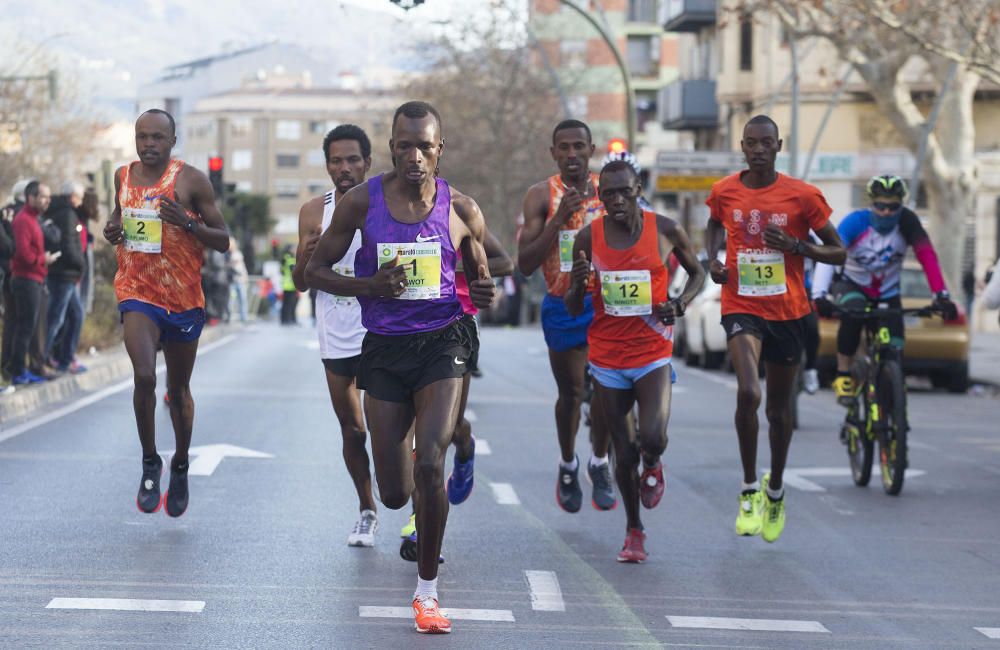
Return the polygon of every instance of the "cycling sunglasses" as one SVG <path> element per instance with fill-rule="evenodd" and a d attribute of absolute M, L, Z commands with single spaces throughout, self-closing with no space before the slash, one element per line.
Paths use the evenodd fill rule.
<path fill-rule="evenodd" d="M 888 203 L 886 202 L 877 201 L 872 203 L 873 208 L 879 211 L 896 211 L 901 207 L 901 203 L 897 202 Z"/>

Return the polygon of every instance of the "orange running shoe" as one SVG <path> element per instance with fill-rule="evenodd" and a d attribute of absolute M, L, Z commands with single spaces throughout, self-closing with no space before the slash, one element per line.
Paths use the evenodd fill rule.
<path fill-rule="evenodd" d="M 415 628 L 418 633 L 439 634 L 446 634 L 451 632 L 451 624 L 449 619 L 440 612 L 437 599 L 429 596 L 415 598 L 412 603 L 415 620 Z"/>

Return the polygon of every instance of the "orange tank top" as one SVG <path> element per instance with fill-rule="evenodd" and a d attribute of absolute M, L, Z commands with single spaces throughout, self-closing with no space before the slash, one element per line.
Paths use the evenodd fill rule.
<path fill-rule="evenodd" d="M 170 312 L 180 312 L 196 308 L 204 308 L 205 302 L 201 284 L 204 245 L 182 227 L 163 222 L 141 225 L 151 231 L 159 227 L 160 252 L 144 252 L 126 249 L 125 241 L 118 245 L 116 252 L 118 267 L 114 282 L 116 297 L 119 302 L 132 299 L 158 306 Z M 134 162 L 120 169 L 119 203 L 124 213 L 126 208 L 157 211 L 160 207 L 160 196 L 175 197 L 174 189 L 184 162 L 174 159 L 154 186 L 136 186 L 131 183 L 130 174 Z M 199 222 L 204 221 L 197 215 L 185 209 L 188 217 Z"/>
<path fill-rule="evenodd" d="M 658 360 L 672 357 L 672 327 L 664 325 L 653 313 L 654 305 L 667 301 L 668 272 L 660 255 L 656 213 L 644 210 L 642 231 L 636 244 L 626 249 L 620 250 L 609 247 L 605 238 L 603 215 L 591 224 L 592 252 L 595 280 L 593 291 L 594 319 L 588 331 L 589 360 L 598 366 L 613 369 L 626 369 L 639 368 Z"/>
<path fill-rule="evenodd" d="M 542 267 L 548 293 L 560 297 L 564 296 L 571 283 L 570 273 L 573 262 L 573 246 L 577 232 L 604 212 L 604 207 L 598 197 L 598 175 L 590 174 L 593 189 L 593 197 L 583 199 L 581 208 L 575 213 L 561 226 L 558 239 L 549 252 Z M 548 178 L 549 200 L 546 222 L 555 216 L 566 189 L 559 174 Z M 592 277 L 588 289 L 594 285 Z"/>

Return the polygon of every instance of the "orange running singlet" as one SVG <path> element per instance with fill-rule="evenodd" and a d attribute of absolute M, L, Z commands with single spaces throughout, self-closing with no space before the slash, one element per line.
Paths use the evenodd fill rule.
<path fill-rule="evenodd" d="M 620 250 L 609 247 L 605 238 L 604 228 L 606 216 L 599 217 L 591 225 L 592 259 L 595 271 L 593 292 L 594 318 L 588 332 L 589 360 L 599 367 L 620 370 L 639 368 L 672 356 L 672 326 L 665 325 L 653 314 L 655 305 L 666 301 L 669 276 L 660 255 L 656 213 L 644 210 L 642 231 L 636 244 L 626 249 Z"/>
<path fill-rule="evenodd" d="M 155 220 L 140 226 L 141 230 L 155 231 L 160 228 L 160 232 L 142 245 L 148 250 L 159 248 L 161 252 L 143 252 L 139 250 L 128 250 L 124 241 L 116 247 L 118 267 L 114 282 L 117 302 L 131 299 L 158 306 L 170 312 L 180 312 L 205 306 L 201 282 L 204 245 L 182 227 Z M 124 214 L 127 208 L 158 211 L 160 204 L 159 196 L 175 197 L 174 188 L 184 162 L 174 159 L 169 164 L 163 175 L 154 186 L 133 186 L 130 181 L 130 171 L 135 162 L 119 169 L 120 181 L 119 202 Z M 189 218 L 201 222 L 201 217 L 185 209 Z"/>
<path fill-rule="evenodd" d="M 581 208 L 569 218 L 560 228 L 558 240 L 547 256 L 542 266 L 548 293 L 554 296 L 563 297 L 571 284 L 570 272 L 573 262 L 573 246 L 577 232 L 604 212 L 604 207 L 598 197 L 598 175 L 590 174 L 593 190 L 593 197 L 583 199 Z M 549 204 L 546 222 L 555 216 L 566 188 L 558 174 L 548 178 L 549 196 Z M 594 285 L 592 277 L 588 289 Z"/>

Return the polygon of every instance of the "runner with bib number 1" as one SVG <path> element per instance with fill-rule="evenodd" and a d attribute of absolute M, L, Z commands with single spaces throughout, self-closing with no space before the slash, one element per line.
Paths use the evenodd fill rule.
<path fill-rule="evenodd" d="M 775 158 L 782 144 L 775 122 L 760 114 L 746 123 L 740 145 L 750 168 L 716 182 L 707 201 L 711 213 L 706 233 L 711 279 L 723 286 L 721 300 L 722 324 L 727 334 L 729 352 L 737 376 L 738 390 L 735 420 L 744 475 L 735 532 L 748 536 L 760 534 L 766 542 L 775 542 L 783 530 L 785 518 L 783 474 L 793 428 L 790 405 L 795 381 L 804 346 L 806 318 L 812 310 L 804 286 L 804 256 L 830 264 L 842 264 L 847 254 L 829 217 L 832 211 L 821 192 L 815 187 L 775 171 Z M 757 413 L 761 398 L 758 371 L 761 356 L 765 362 L 771 469 L 758 483 L 756 473 L 758 424 Z M 810 228 L 821 238 L 823 245 L 812 244 L 809 238 Z M 718 261 L 718 252 L 726 244 L 725 263 Z"/>

